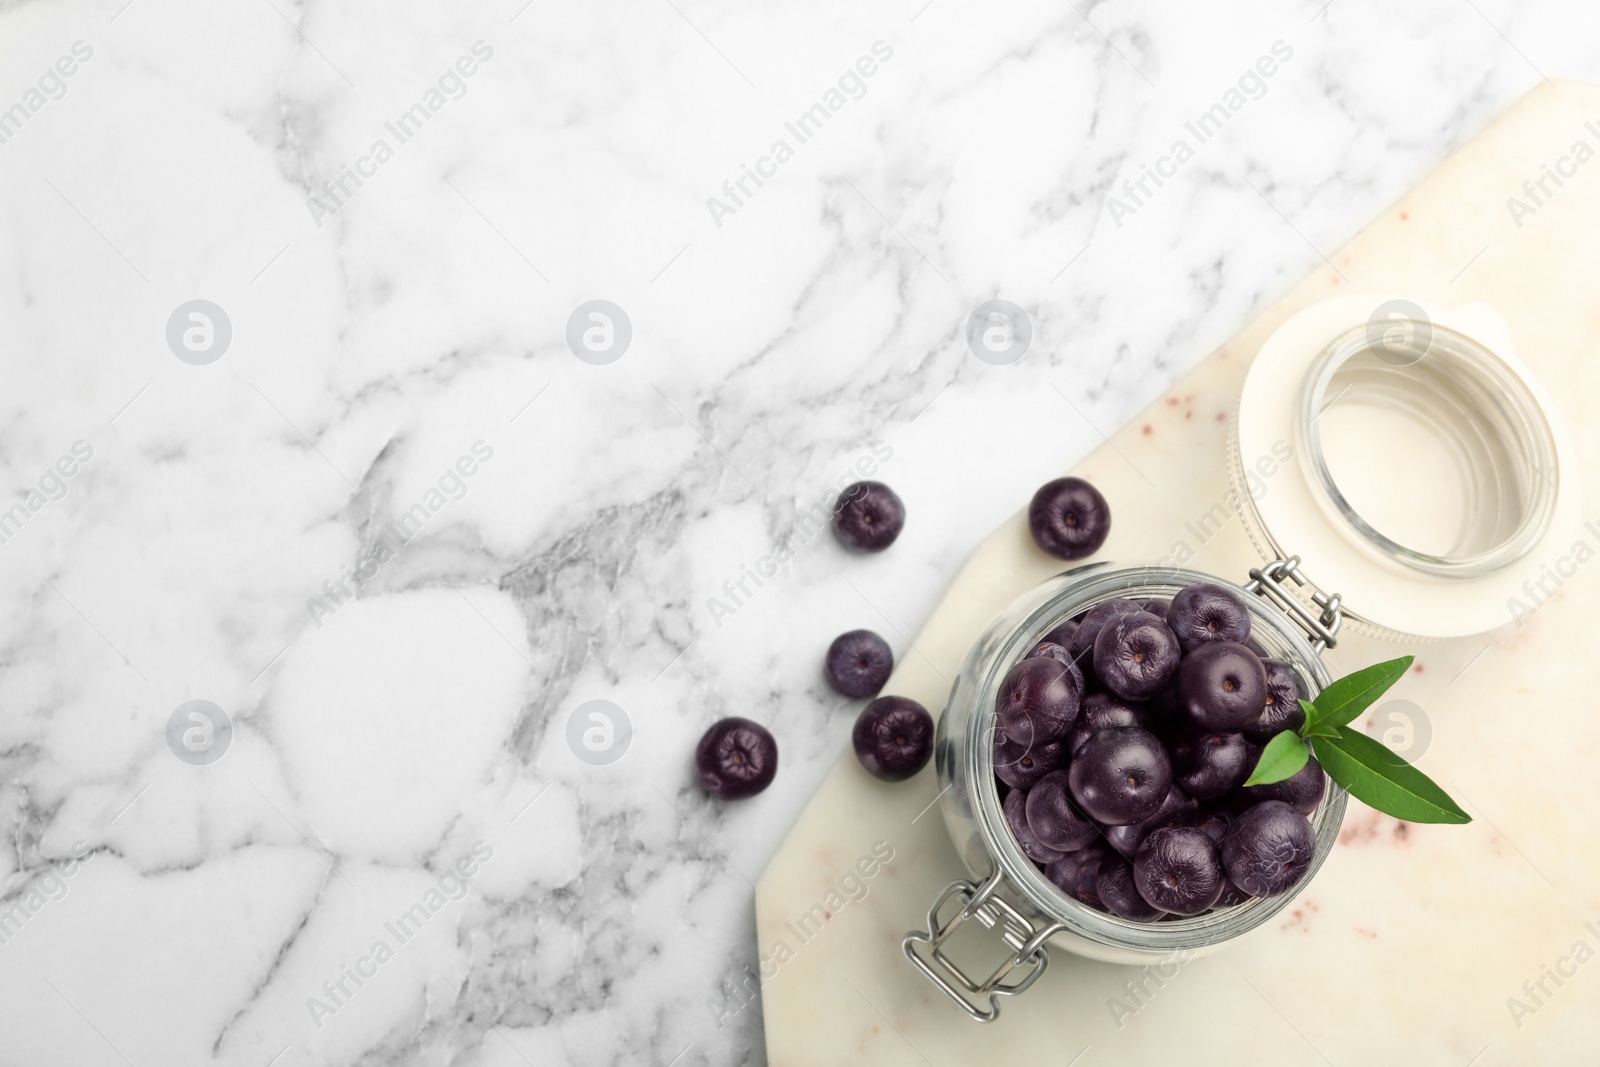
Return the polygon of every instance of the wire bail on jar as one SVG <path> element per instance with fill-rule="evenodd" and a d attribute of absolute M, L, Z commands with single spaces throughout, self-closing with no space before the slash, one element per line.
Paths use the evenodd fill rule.
<path fill-rule="evenodd" d="M 1045 942 L 1062 928 L 1061 923 L 1037 927 L 995 892 L 1004 879 L 1004 872 L 998 868 L 980 885 L 962 879 L 947 886 L 928 911 L 927 930 L 910 932 L 902 941 L 903 951 L 910 961 L 976 1021 L 992 1022 L 1000 1015 L 999 997 L 1019 994 L 1027 990 L 1046 970 L 1049 960 Z M 985 979 L 973 980 L 942 948 L 962 923 L 973 918 L 989 929 L 998 928 L 1002 942 L 1013 950 Z M 962 901 L 959 909 L 947 922 L 939 915 L 952 898 Z M 926 958 L 916 951 L 917 944 L 926 944 L 931 950 Z M 1016 969 L 1027 966 L 1019 979 L 1005 981 Z"/>
<path fill-rule="evenodd" d="M 1300 557 L 1291 556 L 1286 559 L 1275 559 L 1262 567 L 1249 570 L 1250 580 L 1245 587 L 1247 591 L 1264 597 L 1288 614 L 1307 631 L 1314 649 L 1319 652 L 1337 645 L 1337 635 L 1342 624 L 1342 599 L 1339 593 L 1325 594 L 1314 588 L 1311 595 L 1314 603 L 1320 610 L 1320 615 L 1314 615 L 1282 583 L 1281 579 L 1288 578 L 1297 586 L 1307 586 L 1307 580 L 1300 570 Z"/>

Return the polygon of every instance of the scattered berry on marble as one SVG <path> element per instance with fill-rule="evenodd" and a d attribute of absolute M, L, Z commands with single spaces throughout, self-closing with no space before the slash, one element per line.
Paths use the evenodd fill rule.
<path fill-rule="evenodd" d="M 776 773 L 778 762 L 778 749 L 772 734 L 763 726 L 745 718 L 729 717 L 716 722 L 705 733 L 697 746 L 695 764 L 700 785 L 710 796 L 726 800 L 743 799 L 760 793 L 770 785 Z"/>
<path fill-rule="evenodd" d="M 825 661 L 825 673 L 831 685 L 842 694 L 852 697 L 861 697 L 876 694 L 888 680 L 894 665 L 893 654 L 887 642 L 875 632 L 862 629 L 847 632 L 836 638 L 829 647 Z"/>
<path fill-rule="evenodd" d="M 880 551 L 892 544 L 900 534 L 905 521 L 905 508 L 899 496 L 885 484 L 875 481 L 855 482 L 843 490 L 835 507 L 834 524 L 838 536 L 846 545 L 866 551 Z"/>

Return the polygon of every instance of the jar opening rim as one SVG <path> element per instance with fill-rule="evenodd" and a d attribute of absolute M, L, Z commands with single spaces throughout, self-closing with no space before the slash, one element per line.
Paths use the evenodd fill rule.
<path fill-rule="evenodd" d="M 1397 343 L 1379 328 L 1390 320 L 1376 320 L 1347 329 L 1324 348 L 1307 373 L 1296 419 L 1302 461 L 1323 510 L 1354 539 L 1387 560 L 1416 572 L 1465 580 L 1498 571 L 1528 555 L 1541 540 L 1556 517 L 1558 466 L 1555 435 L 1536 396 L 1519 374 L 1482 343 L 1423 317 L 1403 320 L 1410 331 Z M 1453 450 L 1463 471 L 1463 525 L 1473 526 L 1452 549 L 1424 549 L 1384 533 L 1358 509 L 1331 469 L 1322 416 L 1355 387 L 1389 404 L 1439 416 L 1430 425 Z M 1385 472 L 1402 492 L 1406 455 L 1394 455 L 1395 468 Z"/>

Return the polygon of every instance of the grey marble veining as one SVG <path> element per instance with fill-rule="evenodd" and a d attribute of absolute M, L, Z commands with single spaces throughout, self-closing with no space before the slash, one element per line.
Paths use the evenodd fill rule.
<path fill-rule="evenodd" d="M 1087 451 L 1542 76 L 1600 78 L 1599 16 L 1574 4 L 1182 4 L 986 5 L 960 0 L 824 8 L 696 3 L 292 4 L 288 2 L 0 3 L 0 353 L 0 468 L 13 519 L 0 523 L 0 822 L 0 1064 L 761 1064 L 760 1007 L 719 1019 L 709 1006 L 755 957 L 751 882 L 842 745 L 855 708 L 821 683 L 819 657 L 835 633 L 867 625 L 904 647 L 969 549 L 1039 484 Z M 911 517 L 891 552 L 863 559 L 796 525 L 872 449 Z M 694 788 L 688 758 L 702 729 L 728 713 L 769 723 L 783 746 L 779 780 L 758 800 L 720 806 Z M 1025 308 L 1035 339 L 1020 363 L 992 367 L 966 349 L 966 316 L 996 297 Z M 568 317 L 596 298 L 625 309 L 633 339 L 619 360 L 597 367 L 568 350 Z M 593 699 L 623 708 L 633 735 L 620 761 L 595 767 L 569 747 L 569 716 Z M 193 299 L 222 308 L 232 339 L 214 362 L 184 362 L 168 342 L 168 319 Z M 232 726 L 222 759 L 177 756 L 168 721 L 189 700 L 213 701 Z M 1204 144 L 1185 131 L 1280 42 L 1293 51 Z M 1195 150 L 1162 185 L 1125 191 L 1187 136 Z M 758 165 L 773 171 L 727 215 L 706 203 Z M 786 126 L 820 102 L 829 115 L 802 143 Z M 759 585 L 744 576 L 782 544 L 793 556 Z"/>

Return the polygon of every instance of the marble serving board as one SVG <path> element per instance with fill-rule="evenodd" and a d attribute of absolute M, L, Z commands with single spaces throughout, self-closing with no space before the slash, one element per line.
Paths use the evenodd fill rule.
<path fill-rule="evenodd" d="M 963 876 L 939 810 L 932 766 L 906 784 L 876 782 L 845 751 L 761 878 L 756 897 L 767 1049 L 772 1067 L 871 1065 L 1231 1063 L 1491 1065 L 1600 1062 L 1600 964 L 1589 960 L 1600 948 L 1600 794 L 1592 787 L 1600 730 L 1592 696 L 1600 685 L 1594 619 L 1600 521 L 1568 555 L 1541 562 L 1558 575 L 1528 599 L 1533 613 L 1489 635 L 1404 648 L 1351 634 L 1328 657 L 1334 673 L 1410 651 L 1417 664 L 1365 721 L 1374 732 L 1412 722 L 1391 737 L 1475 816 L 1468 827 L 1409 826 L 1352 802 L 1337 849 L 1315 881 L 1271 923 L 1215 954 L 1159 975 L 1054 951 L 1048 973 L 990 1026 L 972 1022 L 905 961 L 899 944 L 945 884 Z M 1100 558 L 1131 564 L 1166 558 L 1241 580 L 1259 558 L 1230 503 L 1224 458 L 1229 424 L 1250 358 L 1279 322 L 1309 304 L 1340 292 L 1397 291 L 1449 305 L 1488 300 L 1508 319 L 1519 353 L 1550 388 L 1577 441 L 1585 520 L 1600 519 L 1600 425 L 1590 416 L 1600 391 L 1600 195 L 1600 88 L 1558 82 L 1534 90 L 1073 470 L 1105 489 L 1116 519 Z M 1019 512 L 980 545 L 900 661 L 886 691 L 914 697 L 938 714 L 959 663 L 979 630 L 1015 596 L 1060 568 L 1033 547 Z M 1530 200 L 1546 166 L 1570 173 Z"/>

